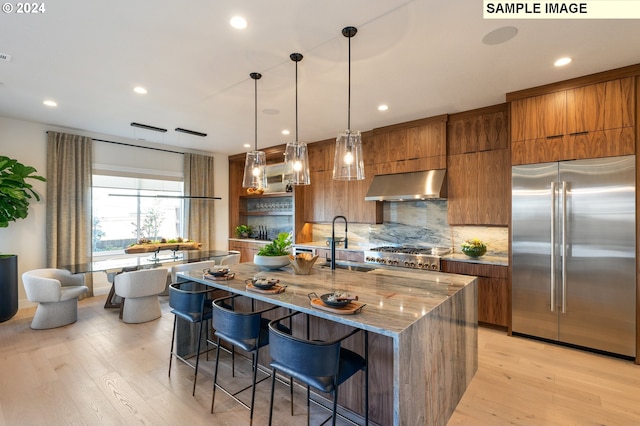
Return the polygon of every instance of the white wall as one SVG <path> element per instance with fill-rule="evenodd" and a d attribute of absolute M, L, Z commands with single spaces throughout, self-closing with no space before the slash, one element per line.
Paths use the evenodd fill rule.
<path fill-rule="evenodd" d="M 228 188 L 228 156 L 211 152 L 188 150 L 182 148 L 143 142 L 112 136 L 18 120 L 0 116 L 0 154 L 16 159 L 26 165 L 35 167 L 39 175 L 46 176 L 46 131 L 56 131 L 88 136 L 93 138 L 172 150 L 210 155 L 215 158 L 215 172 L 214 181 L 216 196 L 220 196 L 223 200 L 216 200 L 215 225 L 215 249 L 226 250 L 228 246 L 229 201 Z M 28 270 L 46 267 L 46 183 L 34 180 L 32 184 L 34 188 L 42 197 L 40 202 L 33 201 L 30 205 L 28 218 L 10 223 L 9 228 L 0 228 L 0 253 L 18 254 L 19 275 Z M 26 299 L 21 279 L 19 285 L 19 308 L 31 305 Z"/>

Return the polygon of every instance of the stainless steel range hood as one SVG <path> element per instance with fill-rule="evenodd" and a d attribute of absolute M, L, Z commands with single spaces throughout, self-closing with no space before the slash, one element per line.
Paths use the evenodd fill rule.
<path fill-rule="evenodd" d="M 406 201 L 430 199 L 445 199 L 447 195 L 446 192 L 446 170 L 442 169 L 425 171 L 384 175 L 375 175 L 364 200 L 373 201 Z"/>

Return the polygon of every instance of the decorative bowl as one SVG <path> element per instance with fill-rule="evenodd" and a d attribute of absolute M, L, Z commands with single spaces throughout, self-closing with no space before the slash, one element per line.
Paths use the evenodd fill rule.
<path fill-rule="evenodd" d="M 473 247 L 465 248 L 464 246 L 461 250 L 464 254 L 470 257 L 475 257 L 473 258 L 479 257 L 485 254 L 487 250 L 486 247 Z"/>
<path fill-rule="evenodd" d="M 306 254 L 300 254 L 295 256 L 291 255 L 289 256 L 289 260 L 294 271 L 294 274 L 301 275 L 308 275 L 311 269 L 318 258 L 318 255 L 313 256 Z"/>
<path fill-rule="evenodd" d="M 263 256 L 255 254 L 254 257 L 254 263 L 262 268 L 270 270 L 276 270 L 281 268 L 290 264 L 289 255 L 279 256 Z"/>

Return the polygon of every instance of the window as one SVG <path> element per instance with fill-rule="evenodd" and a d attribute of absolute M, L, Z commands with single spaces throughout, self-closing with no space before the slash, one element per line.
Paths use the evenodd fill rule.
<path fill-rule="evenodd" d="M 93 175 L 93 227 L 92 250 L 94 255 L 115 254 L 123 253 L 126 247 L 144 238 L 154 241 L 164 239 L 172 239 L 183 235 L 183 198 L 155 198 L 155 196 L 179 197 L 183 195 L 183 181 L 102 175 Z"/>

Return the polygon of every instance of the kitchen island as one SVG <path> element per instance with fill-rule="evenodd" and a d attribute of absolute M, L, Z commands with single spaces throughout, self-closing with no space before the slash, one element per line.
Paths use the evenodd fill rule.
<path fill-rule="evenodd" d="M 290 266 L 278 271 L 263 271 L 251 262 L 231 266 L 236 278 L 228 281 L 215 281 L 203 278 L 202 273 L 192 271 L 178 274 L 184 278 L 285 308 L 309 314 L 317 323 L 312 328 L 313 337 L 318 338 L 317 333 L 330 329 L 336 331 L 343 327 L 354 327 L 369 331 L 370 419 L 374 422 L 383 425 L 445 425 L 477 370 L 477 285 L 475 277 L 426 271 L 419 272 L 377 269 L 365 273 L 324 267 L 316 265 L 309 275 L 294 275 Z M 341 290 L 358 296 L 360 303 L 367 304 L 360 313 L 352 315 L 339 315 L 312 307 L 307 294 L 314 292 L 319 295 Z M 281 285 L 286 285 L 286 291 L 276 295 L 251 292 L 246 289 L 245 281 L 258 273 L 278 278 Z M 348 380 L 341 388 L 347 386 L 339 402 L 342 406 L 362 415 L 362 385 L 350 385 Z M 349 347 L 360 352 L 361 348 Z"/>

